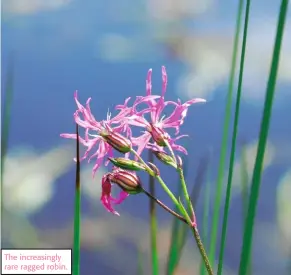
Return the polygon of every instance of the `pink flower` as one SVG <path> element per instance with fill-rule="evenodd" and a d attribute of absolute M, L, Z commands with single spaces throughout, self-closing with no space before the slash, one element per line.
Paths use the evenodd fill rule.
<path fill-rule="evenodd" d="M 113 156 L 113 148 L 114 148 L 124 153 L 129 152 L 131 144 L 130 140 L 125 138 L 121 133 L 125 133 L 126 137 L 131 137 L 131 130 L 129 126 L 124 123 L 124 117 L 131 114 L 131 108 L 121 108 L 120 112 L 116 116 L 111 118 L 110 114 L 107 114 L 107 119 L 100 122 L 96 120 L 91 112 L 90 105 L 91 98 L 88 99 L 85 107 L 78 101 L 77 92 L 76 90 L 74 97 L 78 108 L 74 114 L 75 122 L 81 127 L 85 129 L 85 134 L 84 138 L 79 136 L 79 140 L 87 149 L 84 155 L 80 160 L 81 161 L 87 158 L 91 150 L 95 147 L 98 149 L 89 157 L 88 162 L 93 158 L 97 158 L 96 162 L 93 168 L 93 175 L 102 164 L 105 158 Z M 59 136 L 66 138 L 77 139 L 76 134 L 63 133 Z M 130 97 L 125 102 L 126 105 Z M 95 134 L 90 134 L 91 131 Z M 108 161 L 104 164 L 107 165 Z"/>
<path fill-rule="evenodd" d="M 165 141 L 168 141 L 174 151 L 175 150 L 188 154 L 185 148 L 174 143 L 179 139 L 188 135 L 182 135 L 172 138 L 165 130 L 173 127 L 176 131 L 176 135 L 179 133 L 180 127 L 183 123 L 188 111 L 188 107 L 195 103 L 202 102 L 206 102 L 206 100 L 199 98 L 192 99 L 182 104 L 180 100 L 176 102 L 170 101 L 165 101 L 165 96 L 167 85 L 167 75 L 165 67 L 162 65 L 162 95 L 153 99 L 152 90 L 152 84 L 151 80 L 152 70 L 148 71 L 146 82 L 146 96 L 138 98 L 133 107 L 135 110 L 139 104 L 144 103 L 149 107 L 145 109 L 143 113 L 131 112 L 134 114 L 126 119 L 128 124 L 145 128 L 146 130 L 140 137 L 132 137 L 132 144 L 138 146 L 138 155 L 142 152 L 145 147 L 153 147 L 159 150 L 164 150 L 160 147 L 164 147 L 166 145 Z M 168 117 L 162 116 L 162 112 L 167 105 L 174 105 L 174 109 Z M 150 122 L 143 115 L 150 112 Z M 155 144 L 149 143 L 151 137 L 155 142 Z"/>
<path fill-rule="evenodd" d="M 134 172 L 130 172 L 119 168 L 115 168 L 112 172 L 105 174 L 102 178 L 102 188 L 101 201 L 104 207 L 110 212 L 116 215 L 120 214 L 113 209 L 112 204 L 120 204 L 126 199 L 129 194 L 136 194 L 142 192 L 140 180 L 138 176 Z M 119 194 L 118 198 L 112 197 L 111 192 L 112 185 L 113 183 L 117 184 L 122 190 Z"/>

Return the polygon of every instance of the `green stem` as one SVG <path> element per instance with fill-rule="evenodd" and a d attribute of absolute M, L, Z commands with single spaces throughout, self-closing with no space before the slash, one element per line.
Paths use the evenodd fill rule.
<path fill-rule="evenodd" d="M 236 146 L 237 132 L 239 119 L 240 105 L 242 86 L 243 75 L 245 54 L 246 46 L 248 25 L 250 5 L 250 0 L 247 0 L 246 5 L 245 18 L 243 36 L 241 56 L 240 62 L 240 66 L 237 95 L 235 110 L 235 116 L 233 126 L 232 142 L 231 147 L 231 152 L 229 166 L 229 170 L 227 186 L 225 202 L 223 218 L 223 226 L 221 236 L 221 244 L 220 248 L 218 268 L 217 275 L 221 275 L 222 273 L 223 264 L 225 247 L 227 231 L 228 217 L 230 203 L 233 173 L 234 162 L 235 158 Z"/>
<path fill-rule="evenodd" d="M 236 24 L 236 28 L 234 41 L 232 58 L 230 76 L 228 86 L 227 102 L 226 105 L 223 132 L 222 142 L 219 163 L 218 173 L 215 196 L 213 220 L 211 232 L 210 243 L 210 250 L 209 254 L 210 262 L 214 264 L 216 248 L 218 227 L 219 225 L 219 219 L 221 204 L 222 193 L 223 189 L 224 169 L 225 165 L 226 153 L 228 138 L 228 134 L 231 115 L 232 96 L 234 80 L 238 48 L 239 36 L 239 32 L 241 24 L 241 19 L 243 8 L 243 0 L 239 0 L 238 13 Z"/>
<path fill-rule="evenodd" d="M 157 179 L 163 188 L 167 193 L 170 197 L 176 206 L 184 216 L 188 224 L 192 229 L 196 242 L 202 257 L 209 275 L 213 275 L 214 274 L 209 261 L 205 250 L 198 231 L 197 227 L 192 225 L 192 221 L 189 216 L 182 203 L 182 202 L 177 200 L 171 191 L 170 191 L 165 183 L 160 176 L 156 176 Z M 149 168 L 146 169 L 150 169 L 147 165 L 143 160 L 136 152 L 136 151 L 132 149 L 132 153 L 136 155 L 141 162 L 142 163 L 147 167 Z M 185 187 L 186 185 L 184 178 L 182 169 L 180 169 L 182 172 L 182 178 L 184 182 Z M 186 199 L 189 198 L 190 201 L 190 198 L 186 189 L 187 194 Z"/>
<path fill-rule="evenodd" d="M 206 252 L 201 239 L 199 234 L 198 229 L 197 227 L 192 227 L 192 231 L 197 244 L 199 250 L 205 265 L 207 271 L 209 275 L 214 275 L 214 273 L 211 267 L 211 265 L 206 253 Z"/>
<path fill-rule="evenodd" d="M 180 203 L 184 213 L 186 213 L 185 215 L 186 221 L 187 219 L 188 224 L 191 228 L 196 242 L 200 253 L 204 262 L 206 269 L 209 275 L 214 275 L 210 262 L 207 256 L 206 252 L 199 234 L 197 226 L 193 226 L 192 223 L 192 222 L 186 210 L 181 202 Z"/>
<path fill-rule="evenodd" d="M 187 212 L 185 213 L 181 204 L 176 198 L 174 195 L 167 186 L 165 182 L 163 180 L 159 175 L 156 175 L 155 177 L 158 181 L 164 190 L 168 195 L 171 199 L 175 205 L 179 210 L 185 217 L 186 219 L 188 218 L 184 215 L 187 214 L 187 215 L 189 219 L 189 214 L 188 216 Z M 146 168 L 146 169 L 151 175 L 153 172 L 151 169 L 145 162 L 137 153 L 133 148 L 131 151 L 139 160 Z"/>
<path fill-rule="evenodd" d="M 186 202 L 187 202 L 188 209 L 193 217 L 192 218 L 194 223 L 195 221 L 195 215 L 192 203 L 188 192 L 187 187 L 184 176 L 183 172 L 183 168 L 177 162 L 176 157 L 172 148 L 169 142 L 167 141 L 166 140 L 166 145 L 169 150 L 172 157 L 175 161 L 177 165 L 177 170 L 179 174 L 179 177 L 181 182 L 182 188 Z"/>
<path fill-rule="evenodd" d="M 76 154 L 77 158 L 76 167 L 76 172 L 75 199 L 74 220 L 74 231 L 73 250 L 73 275 L 79 275 L 80 273 L 80 231 L 81 209 L 81 196 L 80 175 L 80 165 L 79 146 L 79 142 L 78 125 L 76 125 L 77 142 L 76 146 L 77 150 Z"/>
<path fill-rule="evenodd" d="M 242 232 L 244 231 L 244 227 L 246 222 L 247 217 L 248 203 L 248 193 L 249 193 L 248 189 L 249 187 L 248 186 L 249 180 L 247 168 L 247 162 L 246 160 L 244 144 L 243 143 L 243 147 L 241 149 L 241 187 L 242 207 Z M 250 252 L 250 256 L 249 269 L 247 273 L 248 275 L 252 274 L 252 262 L 251 260 L 252 256 L 252 252 Z"/>
<path fill-rule="evenodd" d="M 151 200 L 152 201 L 156 203 L 166 210 L 168 212 L 180 220 L 187 224 L 188 224 L 187 220 L 185 218 L 178 214 L 167 206 L 153 195 L 149 192 L 144 189 L 143 190 L 143 191 Z"/>
<path fill-rule="evenodd" d="M 181 182 L 184 195 L 185 198 L 187 203 L 188 209 L 190 212 L 192 216 L 192 222 L 195 223 L 196 223 L 196 221 L 194 209 L 192 204 L 191 201 L 187 188 L 183 172 L 183 169 L 180 167 L 178 167 L 178 171 L 180 179 Z"/>
<path fill-rule="evenodd" d="M 276 36 L 273 51 L 272 61 L 268 81 L 261 125 L 257 150 L 257 154 L 253 173 L 252 182 L 249 199 L 248 212 L 248 216 L 246 220 L 240 262 L 239 275 L 244 275 L 247 273 L 249 264 L 252 245 L 253 228 L 254 226 L 256 211 L 260 188 L 264 157 L 268 137 L 268 133 L 272 111 L 272 107 L 275 91 L 278 70 L 280 57 L 281 47 L 288 6 L 288 0 L 282 0 L 280 10 L 277 26 Z"/>
<path fill-rule="evenodd" d="M 158 180 L 162 187 L 172 200 L 177 207 L 178 207 L 179 203 L 175 196 L 174 195 L 170 190 L 162 179 L 159 175 L 156 175 L 155 179 L 156 178 Z M 153 172 L 152 170 L 146 163 L 137 153 L 133 148 L 131 151 L 139 160 L 146 168 L 147 172 L 150 172 L 148 173 L 153 174 Z"/>

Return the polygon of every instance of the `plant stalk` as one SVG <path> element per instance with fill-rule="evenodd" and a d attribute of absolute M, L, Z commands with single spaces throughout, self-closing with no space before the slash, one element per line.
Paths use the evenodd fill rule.
<path fill-rule="evenodd" d="M 214 273 L 211 267 L 211 265 L 206 253 L 206 252 L 199 234 L 198 229 L 197 227 L 192 227 L 192 231 L 197 244 L 199 250 L 205 265 L 206 269 L 208 273 L 208 275 L 214 275 Z"/>

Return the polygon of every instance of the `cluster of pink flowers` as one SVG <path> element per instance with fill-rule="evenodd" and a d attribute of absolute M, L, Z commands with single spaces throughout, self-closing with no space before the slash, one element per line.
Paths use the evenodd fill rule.
<path fill-rule="evenodd" d="M 87 148 L 81 160 L 88 159 L 88 163 L 91 159 L 97 159 L 93 168 L 93 175 L 103 163 L 108 165 L 108 158 L 113 157 L 114 150 L 124 153 L 127 158 L 134 147 L 139 156 L 145 148 L 162 151 L 167 141 L 173 150 L 182 152 L 187 155 L 186 149 L 182 146 L 175 143 L 177 140 L 188 135 L 179 135 L 180 126 L 182 125 L 186 116 L 189 106 L 198 102 L 205 102 L 205 99 L 197 98 L 187 101 L 183 105 L 179 99 L 177 102 L 171 101 L 165 101 L 165 96 L 167 85 L 167 75 L 165 67 L 162 65 L 162 92 L 160 96 L 152 94 L 152 84 L 151 80 L 152 72 L 151 68 L 148 72 L 146 80 L 146 96 L 137 96 L 131 107 L 129 104 L 130 98 L 127 98 L 124 103 L 115 107 L 118 112 L 113 118 L 108 112 L 106 120 L 98 121 L 94 118 L 90 108 L 90 104 L 91 98 L 89 98 L 84 106 L 79 102 L 77 92 L 75 92 L 74 97 L 77 105 L 77 109 L 74 115 L 75 122 L 86 131 L 83 137 L 79 136 L 79 142 Z M 112 203 L 117 204 L 122 202 L 127 196 L 129 192 L 122 190 L 118 199 L 111 197 L 111 183 L 120 176 L 121 170 L 119 169 L 105 175 L 102 180 L 102 193 L 101 200 L 106 209 L 114 214 L 118 214 L 111 206 Z M 138 136 L 133 136 L 131 126 L 141 127 L 145 130 Z M 163 110 L 168 104 L 174 107 L 169 116 L 163 115 Z M 76 134 L 63 133 L 60 137 L 75 139 L 77 138 Z M 174 136 L 171 136 L 166 130 L 171 128 L 175 130 Z M 127 177 L 134 177 L 135 173 L 127 172 Z M 145 107 L 140 110 L 141 106 Z"/>

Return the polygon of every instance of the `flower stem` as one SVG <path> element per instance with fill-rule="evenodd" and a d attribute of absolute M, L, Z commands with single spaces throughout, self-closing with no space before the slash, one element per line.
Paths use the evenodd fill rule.
<path fill-rule="evenodd" d="M 156 198 L 150 193 L 144 189 L 143 188 L 143 192 L 149 197 L 163 208 L 168 212 L 185 223 L 188 224 L 187 220 L 183 217 L 171 209 L 162 202 Z"/>
<path fill-rule="evenodd" d="M 214 273 L 212 269 L 200 236 L 198 230 L 196 223 L 196 219 L 194 209 L 188 192 L 183 171 L 183 168 L 179 165 L 177 164 L 177 170 L 179 174 L 180 179 L 184 195 L 185 198 L 187 203 L 188 209 L 191 213 L 192 215 L 192 219 L 191 221 L 189 217 L 190 216 L 186 217 L 187 222 L 190 226 L 193 232 L 194 237 L 195 239 L 201 255 L 204 262 L 209 275 L 214 275 Z M 177 163 L 176 158 L 176 157 L 172 148 L 168 141 L 166 141 L 166 144 L 171 154 L 171 155 L 176 162 Z M 186 212 L 185 208 L 183 212 Z M 182 206 L 182 203 L 179 204 Z"/>
<path fill-rule="evenodd" d="M 165 183 L 160 176 L 156 175 L 156 178 L 159 182 L 165 191 L 169 196 L 177 207 L 178 207 L 179 203 L 175 196 L 174 195 L 169 189 Z M 136 155 L 139 160 L 146 168 L 147 172 L 150 172 L 148 173 L 153 174 L 153 172 L 152 170 L 145 162 L 137 153 L 136 151 L 132 149 L 131 152 Z"/>
<path fill-rule="evenodd" d="M 214 275 L 214 273 L 212 269 L 208 258 L 204 247 L 198 231 L 198 228 L 194 226 L 192 226 L 192 231 L 198 247 L 203 260 L 206 267 L 207 271 L 209 275 Z"/>
<path fill-rule="evenodd" d="M 195 223 L 196 223 L 195 213 L 194 212 L 193 205 L 192 205 L 190 197 L 188 192 L 187 187 L 184 176 L 183 169 L 180 165 L 177 164 L 176 157 L 172 148 L 169 142 L 167 141 L 166 140 L 166 145 L 169 150 L 172 157 L 175 161 L 177 165 L 177 170 L 179 174 L 180 180 L 182 185 L 182 189 L 184 194 L 185 199 L 187 203 L 188 210 L 191 212 L 192 218 L 193 219 L 192 222 Z"/>
<path fill-rule="evenodd" d="M 196 223 L 196 219 L 194 209 L 188 192 L 184 176 L 183 169 L 180 167 L 178 167 L 178 171 L 184 194 L 187 204 L 188 208 L 191 213 L 192 217 L 192 221 L 195 225 Z"/>
<path fill-rule="evenodd" d="M 131 149 L 131 151 L 138 159 L 145 167 L 147 172 L 151 175 L 155 173 L 152 171 L 152 170 L 147 164 L 137 153 L 134 149 Z"/>
<path fill-rule="evenodd" d="M 170 190 L 167 186 L 165 182 L 163 180 L 159 175 L 156 175 L 155 177 L 161 185 L 164 190 L 168 195 L 171 199 L 175 205 L 187 220 L 186 214 L 189 218 L 187 212 L 185 213 L 181 204 Z M 148 173 L 153 174 L 153 172 L 151 169 L 145 162 L 137 153 L 134 149 L 131 149 L 131 151 L 136 157 L 137 155 L 138 160 L 145 166 Z"/>

